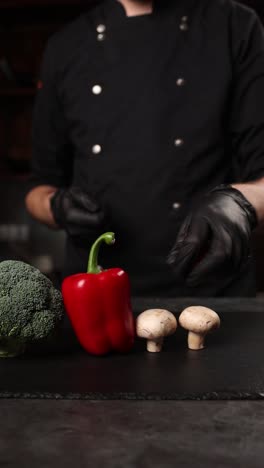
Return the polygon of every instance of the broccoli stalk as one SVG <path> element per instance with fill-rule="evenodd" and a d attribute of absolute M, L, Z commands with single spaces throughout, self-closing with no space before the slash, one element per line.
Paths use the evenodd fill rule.
<path fill-rule="evenodd" d="M 22 337 L 16 337 L 17 333 L 19 333 L 19 328 L 16 326 L 8 332 L 8 337 L 5 331 L 0 332 L 0 358 L 13 357 L 15 357 L 19 355 L 24 353 L 26 348 L 26 344 L 23 339 L 20 338 Z M 5 328 L 2 329 L 5 330 Z"/>
<path fill-rule="evenodd" d="M 15 357 L 24 353 L 26 348 L 26 345 L 20 340 L 15 338 L 9 337 L 0 338 L 0 358 Z"/>
<path fill-rule="evenodd" d="M 54 288 L 52 282 L 37 269 L 23 262 L 11 260 L 0 262 L 0 357 L 13 357 L 22 354 L 25 350 L 28 344 L 47 338 L 53 334 L 60 323 L 64 313 L 63 300 L 60 291 Z"/>

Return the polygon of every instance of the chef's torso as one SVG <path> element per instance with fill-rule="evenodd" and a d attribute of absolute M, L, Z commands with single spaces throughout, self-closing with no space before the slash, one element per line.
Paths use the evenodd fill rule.
<path fill-rule="evenodd" d="M 134 294 L 191 294 L 185 289 L 177 287 L 172 272 L 166 262 L 166 257 L 175 240 L 180 223 L 191 205 L 204 192 L 221 183 L 233 182 L 237 176 L 228 138 L 228 109 L 232 80 L 232 62 L 229 43 L 227 16 L 222 14 L 219 1 L 187 0 L 163 3 L 153 14 L 126 18 L 123 7 L 115 0 L 106 0 L 83 15 L 59 36 L 64 45 L 64 53 L 58 66 L 58 95 L 63 108 L 73 152 L 71 184 L 79 186 L 97 198 L 111 220 L 111 228 L 116 234 L 116 246 L 102 248 L 102 263 L 103 267 L 120 266 L 127 270 L 131 277 Z M 86 268 L 87 254 L 92 239 L 87 239 L 87 245 L 76 246 L 68 239 L 65 275 Z M 214 295 L 227 286 L 222 284 L 204 294 Z"/>

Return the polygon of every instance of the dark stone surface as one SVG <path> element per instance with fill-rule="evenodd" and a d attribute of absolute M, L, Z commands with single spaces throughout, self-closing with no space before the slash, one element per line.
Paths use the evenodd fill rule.
<path fill-rule="evenodd" d="M 162 353 L 154 354 L 145 352 L 145 341 L 137 340 L 135 347 L 129 355 L 111 355 L 104 357 L 93 357 L 81 351 L 74 341 L 71 330 L 66 326 L 62 338 L 48 348 L 35 350 L 21 358 L 0 361 L 0 397 L 7 398 L 92 399 L 166 400 L 243 399 L 264 399 L 264 368 L 263 364 L 264 334 L 264 300 L 239 300 L 182 299 L 172 300 L 146 299 L 133 300 L 135 315 L 148 307 L 164 307 L 174 311 L 177 317 L 182 309 L 188 304 L 199 304 L 211 306 L 220 314 L 222 321 L 221 329 L 208 337 L 206 349 L 198 352 L 188 350 L 186 344 L 187 333 L 179 327 L 174 337 L 167 339 Z"/>
<path fill-rule="evenodd" d="M 90 467 L 111 468 L 224 468 L 263 468 L 264 450 L 263 438 L 264 426 L 264 404 L 259 401 L 190 401 L 187 399 L 260 398 L 264 396 L 263 346 L 264 304 L 262 300 L 243 301 L 207 300 L 134 300 L 135 314 L 149 307 L 166 307 L 178 314 L 186 305 L 197 304 L 212 306 L 222 317 L 222 328 L 208 339 L 208 348 L 200 353 L 186 350 L 186 333 L 179 329 L 176 336 L 166 343 L 164 352 L 156 356 L 144 352 L 144 342 L 138 341 L 133 353 L 126 356 L 114 355 L 102 358 L 96 358 L 81 352 L 67 324 L 59 340 L 18 359 L 0 361 L 0 386 L 2 398 L 0 402 L 0 466 L 4 468 L 54 468 Z M 120 401 L 123 399 L 146 399 L 179 398 L 187 401 Z M 118 398 L 119 401 L 100 401 L 108 398 Z M 80 400 L 67 400 L 62 398 L 75 398 Z M 14 399 L 21 396 L 28 399 Z M 11 399 L 3 399 L 6 394 Z"/>
<path fill-rule="evenodd" d="M 0 400 L 0 466 L 4 468 L 48 468 L 85 468 L 89 467 L 116 468 L 263 468 L 264 448 L 263 440 L 264 424 L 264 407 L 262 402 L 130 402 L 56 401 Z"/>
<path fill-rule="evenodd" d="M 229 298 L 225 298 L 221 297 L 217 298 L 211 298 L 207 297 L 201 298 L 197 297 L 189 298 L 152 298 L 144 297 L 136 298 L 136 297 L 132 299 L 132 303 L 135 314 L 148 308 L 166 308 L 179 315 L 182 310 L 187 307 L 193 305 L 201 305 L 213 308 L 217 313 L 238 312 L 249 312 L 247 313 L 255 312 L 264 313 L 264 297 L 250 298 L 239 297 Z"/>

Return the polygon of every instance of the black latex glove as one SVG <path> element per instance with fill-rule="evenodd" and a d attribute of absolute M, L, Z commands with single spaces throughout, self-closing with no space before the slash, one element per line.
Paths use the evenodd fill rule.
<path fill-rule="evenodd" d="M 257 218 L 255 210 L 241 192 L 227 185 L 221 185 L 205 195 L 200 203 L 188 214 L 181 227 L 175 244 L 168 257 L 168 262 L 173 268 L 176 278 L 190 286 L 195 286 L 211 282 L 220 277 L 227 278 L 235 277 L 249 258 L 251 233 L 257 224 Z"/>
<path fill-rule="evenodd" d="M 67 234 L 76 240 L 80 240 L 81 241 L 86 239 L 90 236 L 104 229 L 105 221 L 105 216 L 102 210 L 96 201 L 91 198 L 87 193 L 76 187 L 72 187 L 67 189 L 58 189 L 51 198 L 50 203 L 51 208 L 55 221 L 59 227 L 65 230 Z"/>

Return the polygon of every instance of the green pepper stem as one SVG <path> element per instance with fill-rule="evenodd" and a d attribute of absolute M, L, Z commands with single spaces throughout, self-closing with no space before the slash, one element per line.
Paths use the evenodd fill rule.
<path fill-rule="evenodd" d="M 92 273 L 96 274 L 101 272 L 101 270 L 99 266 L 98 265 L 98 257 L 99 249 L 102 243 L 103 242 L 104 242 L 109 245 L 110 245 L 114 244 L 115 240 L 115 234 L 112 232 L 107 232 L 100 236 L 95 242 L 91 248 L 88 263 L 87 273 Z"/>

